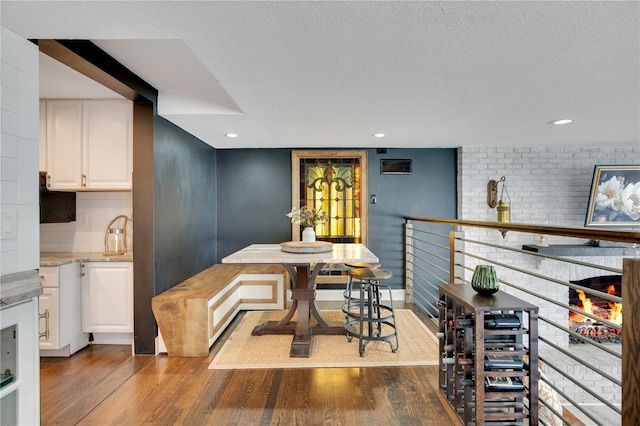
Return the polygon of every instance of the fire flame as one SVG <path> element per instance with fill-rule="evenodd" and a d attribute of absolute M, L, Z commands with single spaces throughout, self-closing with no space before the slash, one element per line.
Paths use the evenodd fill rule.
<path fill-rule="evenodd" d="M 622 303 L 614 302 L 608 302 L 609 306 L 611 310 L 609 320 L 617 324 L 622 324 Z M 615 287 L 612 285 L 610 285 L 607 290 L 607 293 L 611 295 L 615 295 Z"/>
<path fill-rule="evenodd" d="M 608 312 L 602 308 L 594 312 L 592 301 L 586 296 L 585 292 L 578 289 L 575 290 L 582 304 L 582 310 L 588 313 L 610 321 L 617 324 L 622 324 L 622 303 L 614 302 L 608 302 L 610 309 Z M 579 322 L 583 322 L 589 320 L 590 318 L 575 312 L 569 312 L 570 321 Z M 607 289 L 607 293 L 611 295 L 615 295 L 615 287 L 611 284 Z"/>

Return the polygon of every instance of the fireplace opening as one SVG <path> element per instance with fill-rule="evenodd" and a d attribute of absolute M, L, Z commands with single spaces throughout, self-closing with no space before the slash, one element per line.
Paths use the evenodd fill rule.
<path fill-rule="evenodd" d="M 616 324 L 622 324 L 622 303 L 612 300 L 605 295 L 621 297 L 621 275 L 608 275 L 587 278 L 577 281 L 571 281 L 571 283 L 602 293 L 603 295 L 587 293 L 579 289 L 569 288 L 569 304 L 594 316 Z M 596 319 L 581 314 L 577 312 L 569 311 L 569 329 L 582 336 L 600 343 L 622 343 L 622 331 Z M 570 343 L 585 343 L 583 340 L 574 336 L 570 336 Z"/>

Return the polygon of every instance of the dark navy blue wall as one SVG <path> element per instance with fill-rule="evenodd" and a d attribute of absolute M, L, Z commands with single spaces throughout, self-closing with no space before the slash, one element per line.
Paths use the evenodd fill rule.
<path fill-rule="evenodd" d="M 216 203 L 217 193 L 216 168 L 216 150 L 163 118 L 156 117 L 154 121 L 154 203 L 153 218 L 154 222 L 155 278 L 155 295 L 160 293 L 216 263 L 217 215 Z"/>
<path fill-rule="evenodd" d="M 403 215 L 416 216 L 456 218 L 456 149 L 389 149 L 386 154 L 377 154 L 375 149 L 368 149 L 368 182 L 369 194 L 376 194 L 378 203 L 374 205 L 369 204 L 369 235 L 368 246 L 379 258 L 384 267 L 395 274 L 390 283 L 395 288 L 403 287 L 404 252 Z M 218 193 L 217 197 L 218 217 L 218 240 L 217 261 L 231 253 L 252 243 L 278 243 L 292 239 L 289 219 L 284 215 L 291 210 L 291 149 L 243 149 L 239 150 L 217 150 Z M 412 175 L 380 175 L 380 160 L 384 159 L 412 159 Z"/>
<path fill-rule="evenodd" d="M 404 216 L 455 218 L 457 209 L 456 162 L 456 149 L 389 149 L 386 154 L 378 155 L 375 150 L 369 151 L 369 179 L 368 184 L 369 194 L 376 194 L 377 204 L 369 204 L 369 247 L 379 258 L 384 268 L 390 270 L 394 276 L 389 282 L 395 288 L 404 288 Z M 380 175 L 380 162 L 382 158 L 395 159 L 412 159 L 412 175 Z"/>
<path fill-rule="evenodd" d="M 291 240 L 291 222 L 285 215 L 291 210 L 291 149 L 242 149 L 240 150 L 217 150 L 218 195 L 217 199 L 218 217 L 218 263 L 224 257 L 252 243 L 278 243 Z"/>

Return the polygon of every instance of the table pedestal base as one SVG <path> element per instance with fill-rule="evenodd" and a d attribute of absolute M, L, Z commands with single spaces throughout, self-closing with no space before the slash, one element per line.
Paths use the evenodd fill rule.
<path fill-rule="evenodd" d="M 289 357 L 309 357 L 311 339 L 312 335 L 346 335 L 344 324 L 337 322 L 330 323 L 321 315 L 315 303 L 315 291 L 314 287 L 315 279 L 323 265 L 318 263 L 311 272 L 308 264 L 293 265 L 284 264 L 293 281 L 292 296 L 292 304 L 286 316 L 279 321 L 269 321 L 254 328 L 252 335 L 258 336 L 268 334 L 282 335 L 287 334 L 294 334 Z M 318 323 L 313 325 L 309 322 L 312 317 Z M 293 322 L 293 316 L 297 313 L 297 320 Z"/>
<path fill-rule="evenodd" d="M 252 335 L 259 336 L 268 334 L 279 335 L 293 335 L 293 339 L 290 352 L 290 357 L 295 358 L 308 358 L 310 353 L 311 335 L 346 335 L 344 324 L 337 322 L 331 322 L 326 326 L 321 325 L 309 326 L 309 333 L 296 333 L 297 321 L 290 321 L 287 325 L 281 326 L 279 321 L 268 321 L 257 326 L 252 330 Z"/>

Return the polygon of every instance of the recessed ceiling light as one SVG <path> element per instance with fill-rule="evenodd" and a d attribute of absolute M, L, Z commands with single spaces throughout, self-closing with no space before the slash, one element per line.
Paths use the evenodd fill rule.
<path fill-rule="evenodd" d="M 385 137 L 385 134 L 383 133 L 377 133 L 373 135 L 373 136 L 377 138 L 381 138 Z"/>
<path fill-rule="evenodd" d="M 230 138 L 234 138 L 238 137 L 238 134 L 234 133 L 229 133 L 225 134 L 225 136 Z"/>
<path fill-rule="evenodd" d="M 559 119 L 551 122 L 551 124 L 558 125 L 562 125 L 571 123 L 574 121 L 571 119 Z"/>

